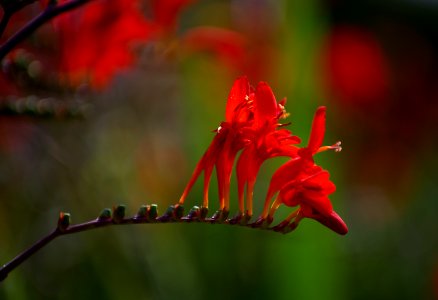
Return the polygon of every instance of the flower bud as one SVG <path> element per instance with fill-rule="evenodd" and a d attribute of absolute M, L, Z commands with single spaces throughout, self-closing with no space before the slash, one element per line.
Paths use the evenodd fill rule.
<path fill-rule="evenodd" d="M 113 208 L 113 221 L 116 223 L 121 223 L 123 220 L 125 216 L 126 205 L 119 205 L 114 207 Z"/>
<path fill-rule="evenodd" d="M 103 221 L 111 219 L 112 215 L 112 213 L 111 209 L 107 208 L 103 209 L 98 218 L 98 220 Z"/>
<path fill-rule="evenodd" d="M 71 222 L 71 217 L 69 213 L 60 212 L 60 213 L 58 221 L 58 225 L 57 226 L 60 231 L 63 232 L 68 228 Z"/>
<path fill-rule="evenodd" d="M 157 204 L 154 204 L 150 205 L 149 215 L 149 219 L 151 220 L 155 220 L 157 218 L 158 214 L 158 208 Z"/>
<path fill-rule="evenodd" d="M 144 219 L 148 217 L 148 212 L 150 208 L 149 206 L 145 205 L 141 205 L 135 217 L 139 219 Z"/>

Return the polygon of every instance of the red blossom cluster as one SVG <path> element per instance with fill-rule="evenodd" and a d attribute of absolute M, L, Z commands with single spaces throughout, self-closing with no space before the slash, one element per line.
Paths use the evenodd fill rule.
<path fill-rule="evenodd" d="M 146 18 L 140 7 L 140 1 L 108 0 L 97 0 L 88 4 L 81 9 L 61 16 L 55 24 L 60 37 L 61 63 L 61 70 L 66 74 L 69 81 L 76 85 L 85 80 L 90 81 L 93 86 L 99 88 L 106 86 L 115 73 L 133 64 L 134 58 L 134 49 L 137 44 L 144 44 L 174 31 L 176 26 L 177 20 L 182 9 L 193 0 L 155 0 L 151 1 L 152 18 Z"/>
<path fill-rule="evenodd" d="M 225 120 L 218 128 L 212 142 L 199 162 L 180 199 L 179 205 L 183 204 L 197 179 L 204 172 L 203 206 L 208 208 L 208 191 L 213 170 L 215 166 L 218 181 L 219 211 L 212 217 L 224 220 L 228 217 L 230 198 L 230 184 L 233 166 L 239 152 L 236 167 L 238 190 L 239 212 L 230 222 L 247 222 L 253 214 L 253 190 L 260 167 L 269 158 L 281 156 L 291 158 L 272 175 L 262 214 L 252 226 L 268 226 L 273 220 L 274 214 L 281 204 L 292 207 L 300 207 L 290 214 L 277 228 L 286 232 L 294 230 L 302 218 L 311 218 L 321 223 L 339 234 L 346 234 L 348 230 L 346 225 L 333 209 L 328 195 L 335 191 L 335 186 L 329 179 L 329 173 L 314 163 L 313 156 L 317 153 L 328 150 L 341 151 L 340 142 L 330 146 L 322 146 L 325 130 L 325 107 L 319 107 L 316 112 L 309 141 L 306 147 L 297 147 L 301 140 L 288 130 L 282 128 L 283 124 L 279 123 L 280 119 L 287 117 L 284 99 L 278 103 L 269 85 L 261 81 L 255 88 L 251 87 L 246 76 L 236 80 L 229 95 L 226 107 Z M 272 204 L 271 199 L 277 195 Z"/>

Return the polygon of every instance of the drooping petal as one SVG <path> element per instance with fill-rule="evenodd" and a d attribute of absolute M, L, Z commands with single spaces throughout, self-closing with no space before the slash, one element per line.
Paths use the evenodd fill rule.
<path fill-rule="evenodd" d="M 213 168 L 215 164 L 218 155 L 224 144 L 227 133 L 223 132 L 222 134 L 216 134 L 212 142 L 198 163 L 188 183 L 185 188 L 181 197 L 179 201 L 180 205 L 184 203 L 187 196 L 190 191 L 200 175 L 204 170 L 204 204 L 208 203 L 208 189 Z"/>
<path fill-rule="evenodd" d="M 264 126 L 267 122 L 270 123 L 277 117 L 277 108 L 278 106 L 274 95 L 271 89 L 268 84 L 264 82 L 260 82 L 257 86 L 255 95 L 255 99 L 254 126 L 257 128 Z"/>
<path fill-rule="evenodd" d="M 249 97 L 250 92 L 250 88 L 248 79 L 244 76 L 237 79 L 234 83 L 227 100 L 225 117 L 227 122 L 231 123 L 236 112 L 236 108 L 240 105 L 242 105 L 242 102 L 246 101 L 246 98 Z"/>
<path fill-rule="evenodd" d="M 315 213 L 315 210 L 319 214 L 325 216 L 329 216 L 333 210 L 332 204 L 327 196 L 320 192 L 312 191 L 313 190 L 308 190 L 303 193 L 301 198 L 299 200 L 300 205 L 302 209 L 305 214 L 305 217 L 310 217 L 312 218 Z"/>
<path fill-rule="evenodd" d="M 323 215 L 316 217 L 312 218 L 314 219 L 340 235 L 344 235 L 348 233 L 348 228 L 347 226 L 340 216 L 334 211 L 333 210 L 329 216 L 321 216 Z"/>
<path fill-rule="evenodd" d="M 312 154 L 316 153 L 319 148 L 321 147 L 324 137 L 325 133 L 326 113 L 326 107 L 322 106 L 320 107 L 319 107 L 315 113 L 313 121 L 312 126 L 311 132 L 307 148 Z"/>

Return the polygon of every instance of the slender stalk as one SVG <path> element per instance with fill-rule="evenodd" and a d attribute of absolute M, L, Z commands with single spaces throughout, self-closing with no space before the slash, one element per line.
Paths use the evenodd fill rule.
<path fill-rule="evenodd" d="M 25 39 L 31 34 L 38 28 L 45 23 L 55 17 L 61 14 L 74 9 L 89 2 L 90 0 L 73 0 L 60 4 L 49 4 L 45 10 L 40 14 L 30 21 L 22 28 L 12 36 L 3 44 L 0 47 L 0 61 L 16 46 Z"/>
<path fill-rule="evenodd" d="M 16 1 L 5 1 L 7 2 L 2 1 L 0 2 L 4 12 L 2 20 L 0 22 L 0 38 L 1 38 L 6 28 L 11 17 L 18 11 L 22 9 L 26 6 L 31 4 L 37 1 L 38 0 L 20 0 Z"/>
<path fill-rule="evenodd" d="M 8 11 L 4 11 L 4 14 L 0 22 L 0 38 L 1 38 L 5 30 L 10 19 L 11 15 Z"/>
<path fill-rule="evenodd" d="M 59 236 L 59 232 L 57 229 L 52 232 L 21 253 L 8 263 L 3 266 L 0 270 L 0 282 L 4 280 L 7 276 L 8 274 L 31 256 L 49 243 L 58 236 Z"/>
<path fill-rule="evenodd" d="M 110 216 L 100 217 L 94 220 L 70 226 L 66 225 L 59 225 L 50 233 L 11 260 L 0 268 L 0 282 L 6 279 L 8 274 L 37 252 L 56 238 L 63 235 L 68 235 L 77 233 L 115 225 L 142 224 L 184 223 L 199 223 L 222 224 L 234 225 L 236 224 L 250 228 L 256 228 L 266 230 L 279 231 L 272 227 L 265 227 L 254 225 L 254 223 L 246 223 L 250 220 L 246 219 L 239 223 L 229 221 L 231 220 L 224 220 L 212 218 L 203 218 L 202 208 L 194 207 L 187 216 L 183 217 L 179 216 L 175 213 L 175 207 L 171 206 L 164 215 L 157 217 L 150 214 L 137 215 L 129 218 Z M 182 216 L 182 211 L 180 213 Z"/>

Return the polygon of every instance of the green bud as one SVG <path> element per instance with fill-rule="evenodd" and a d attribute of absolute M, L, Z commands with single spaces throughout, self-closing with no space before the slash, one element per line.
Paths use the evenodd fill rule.
<path fill-rule="evenodd" d="M 111 209 L 107 208 L 103 209 L 98 218 L 100 220 L 106 220 L 111 218 L 112 217 L 112 213 Z"/>
<path fill-rule="evenodd" d="M 149 210 L 149 206 L 145 205 L 141 205 L 136 215 L 136 218 L 147 218 L 148 210 Z"/>
<path fill-rule="evenodd" d="M 175 210 L 175 206 L 173 205 L 172 205 L 168 207 L 165 213 L 166 216 L 173 216 L 173 214 Z"/>
<path fill-rule="evenodd" d="M 157 218 L 158 214 L 158 208 L 157 204 L 153 204 L 150 206 L 149 215 L 149 219 L 151 220 L 155 220 Z"/>
<path fill-rule="evenodd" d="M 114 207 L 113 208 L 113 220 L 115 223 L 119 223 L 122 222 L 125 216 L 126 206 L 124 205 L 119 205 Z"/>
<path fill-rule="evenodd" d="M 62 232 L 66 230 L 70 225 L 71 221 L 71 217 L 69 213 L 67 213 L 61 212 L 59 216 L 58 223 L 58 229 Z"/>
<path fill-rule="evenodd" d="M 181 219 L 183 216 L 184 212 L 184 208 L 183 206 L 178 204 L 179 205 L 176 205 L 174 213 L 174 217 L 177 219 Z"/>
<path fill-rule="evenodd" d="M 199 218 L 200 214 L 200 208 L 197 206 L 193 206 L 189 212 L 187 217 L 190 219 L 194 219 Z"/>
<path fill-rule="evenodd" d="M 209 208 L 205 207 L 202 206 L 200 210 L 200 219 L 202 219 L 202 220 L 206 218 L 208 214 L 208 209 Z"/>

